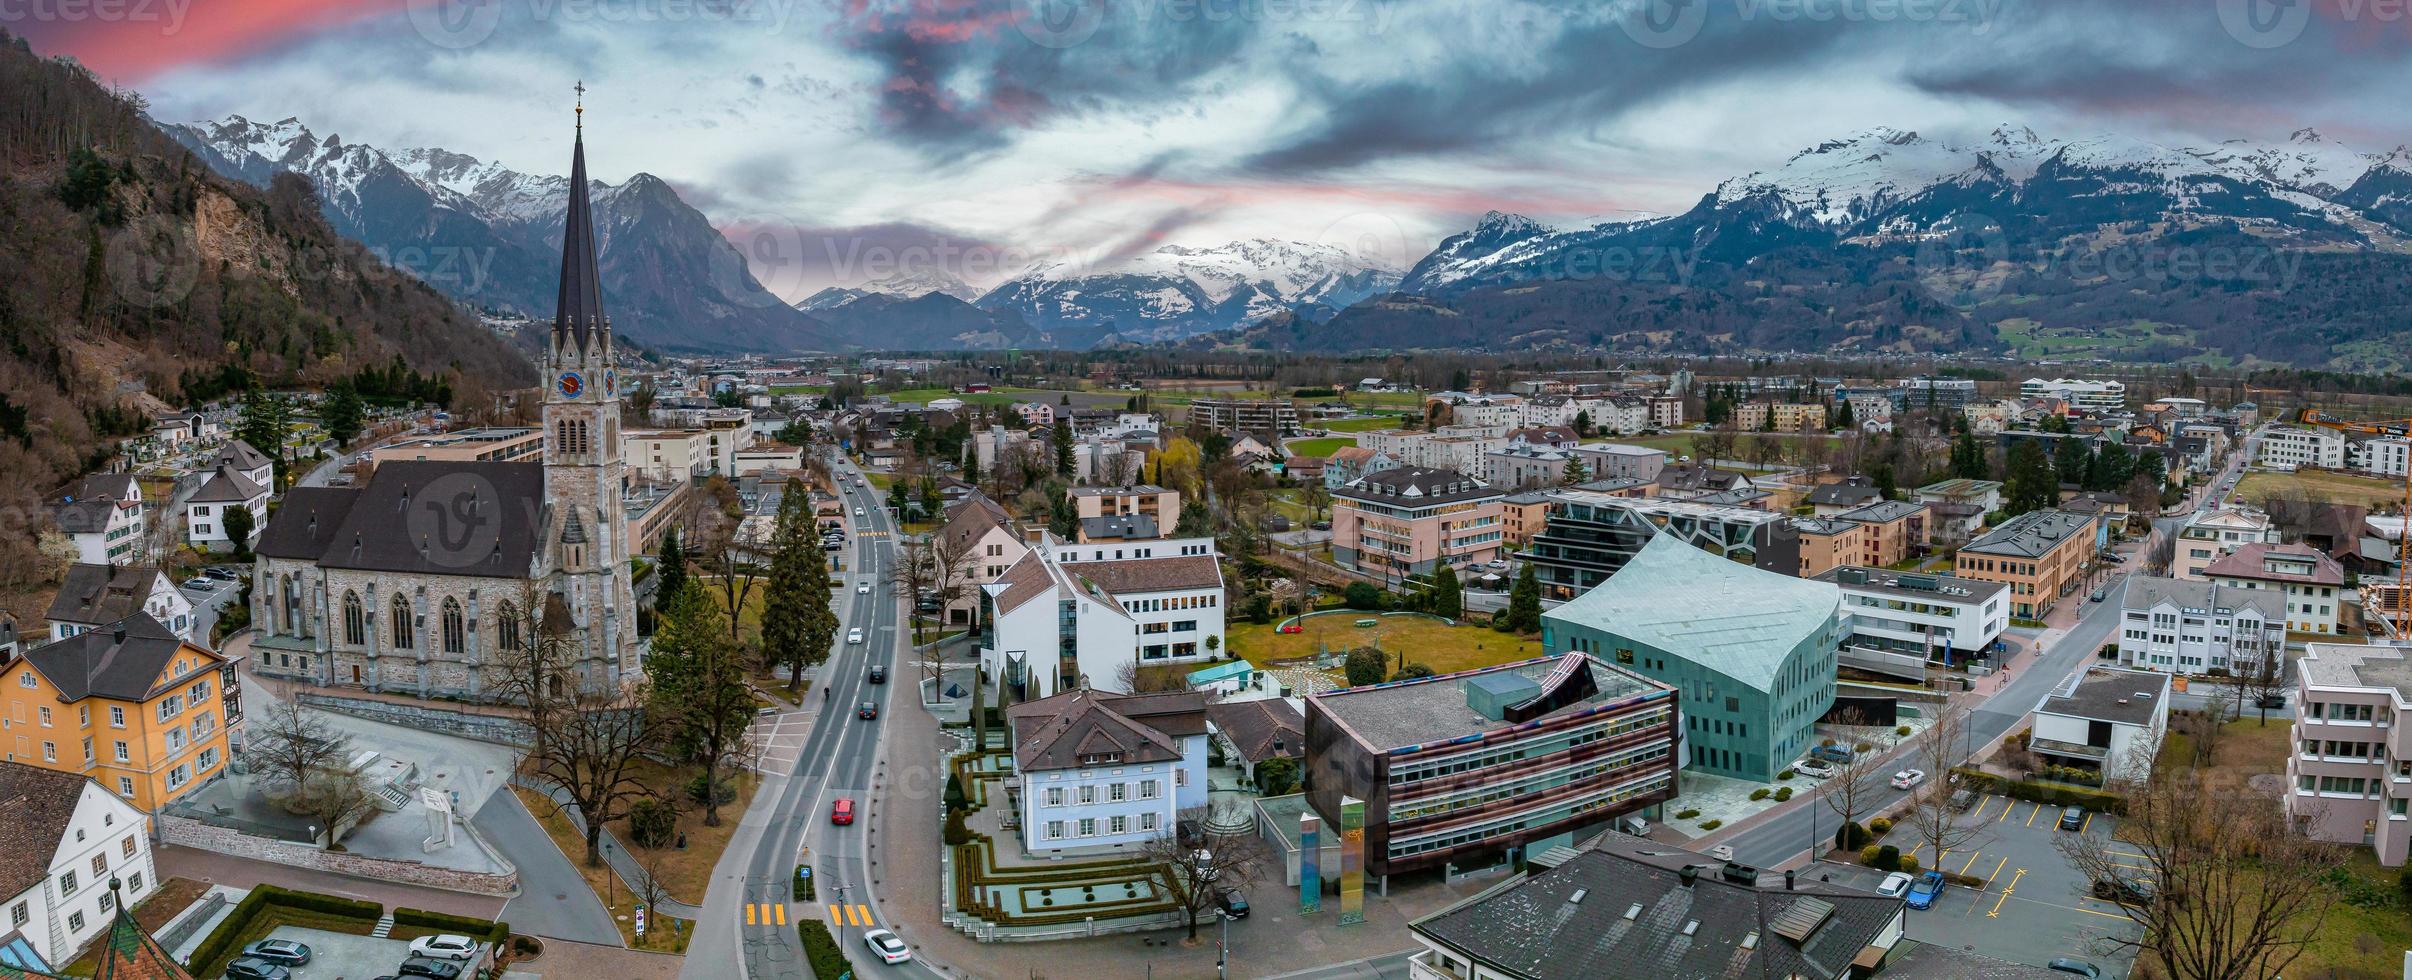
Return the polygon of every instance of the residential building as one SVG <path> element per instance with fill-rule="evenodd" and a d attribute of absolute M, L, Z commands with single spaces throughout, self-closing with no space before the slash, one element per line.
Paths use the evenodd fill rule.
<path fill-rule="evenodd" d="M 1190 424 L 1229 434 L 1241 432 L 1268 433 L 1277 437 L 1295 436 L 1302 431 L 1299 413 L 1294 402 L 1282 399 L 1199 399 L 1189 404 L 1187 417 Z"/>
<path fill-rule="evenodd" d="M 1270 696 L 1220 700 L 1205 707 L 1208 730 L 1224 745 L 1227 758 L 1236 759 L 1249 781 L 1257 781 L 1257 766 L 1272 758 L 1287 758 L 1298 764 L 1297 774 L 1303 781 L 1306 750 L 1305 724 L 1301 699 Z M 1233 666 L 1246 667 L 1247 661 L 1234 661 Z"/>
<path fill-rule="evenodd" d="M 1982 657 L 1996 648 L 2010 616 L 2007 585 L 1929 573 L 1912 573 L 1862 566 L 1844 566 L 1819 577 L 1841 589 L 1843 608 L 1850 616 L 1850 634 L 1843 646 L 1892 654 L 1917 654 L 1928 660 L 1949 665 L 1961 659 Z"/>
<path fill-rule="evenodd" d="M 189 544 L 204 552 L 247 550 L 257 539 L 267 522 L 267 507 L 270 495 L 267 486 L 253 481 L 231 466 L 221 466 L 210 474 L 186 501 L 186 539 Z M 250 518 L 246 535 L 239 548 L 230 535 L 226 521 L 229 512 L 243 510 Z"/>
<path fill-rule="evenodd" d="M 1788 980 L 1861 980 L 1916 943 L 1905 939 L 1906 901 L 1808 873 L 1773 876 L 1676 847 L 1611 831 L 1525 874 L 1410 923 L 1410 934 L 1422 946 L 1408 962 L 1411 980 L 1559 980 L 1563 978 L 1784 978 Z M 1914 974 L 1972 980 L 1974 973 Z"/>
<path fill-rule="evenodd" d="M 1558 449 L 1572 449 L 1579 443 L 1580 437 L 1570 424 L 1529 424 L 1525 427 L 1514 429 L 1505 434 L 1507 446 L 1529 445 Z"/>
<path fill-rule="evenodd" d="M 2102 545 L 2098 520 L 2094 516 L 2046 508 L 2009 519 L 1989 533 L 1961 547 L 1956 554 L 1954 574 L 1961 578 L 2009 585 L 2012 617 L 2039 620 L 2064 596 L 2079 588 Z"/>
<path fill-rule="evenodd" d="M 1005 712 L 1016 772 L 1008 779 L 1018 788 L 1020 835 L 1025 854 L 1035 858 L 1135 849 L 1174 831 L 1181 811 L 1206 806 L 1208 743 L 1205 696 L 1197 691 L 1135 695 L 1076 688 L 1043 699 L 1012 705 Z"/>
<path fill-rule="evenodd" d="M 751 476 L 767 472 L 801 472 L 805 467 L 805 453 L 801 447 L 772 442 L 757 442 L 733 453 L 731 477 Z"/>
<path fill-rule="evenodd" d="M 1826 429 L 1827 411 L 1823 404 L 1806 403 L 1747 401 L 1734 407 L 1734 422 L 1736 429 L 1746 432 L 1769 431 L 1791 433 L 1822 431 Z"/>
<path fill-rule="evenodd" d="M 958 558 L 954 568 L 946 569 L 950 581 L 940 587 L 956 589 L 941 611 L 948 626 L 972 625 L 974 614 L 982 608 L 984 588 L 997 582 L 1029 553 L 1029 545 L 1014 528 L 1008 513 L 983 494 L 974 494 L 947 508 L 947 522 L 932 537 L 933 546 Z"/>
<path fill-rule="evenodd" d="M 143 490 L 130 473 L 104 473 L 85 476 L 50 494 L 48 504 L 59 530 L 68 536 L 78 552 L 76 561 L 105 564 L 126 564 L 148 557 L 141 553 L 148 525 Z"/>
<path fill-rule="evenodd" d="M 242 439 L 231 439 L 224 444 L 202 468 L 207 471 L 231 469 L 253 483 L 264 488 L 273 488 L 274 466 L 271 459 Z"/>
<path fill-rule="evenodd" d="M 2022 382 L 2020 392 L 2022 398 L 2047 398 L 2058 399 L 2087 412 L 2108 412 L 2125 408 L 2127 389 L 2123 382 L 2111 380 L 2051 379 L 2030 378 Z"/>
<path fill-rule="evenodd" d="M 2382 437 L 2365 440 L 2353 447 L 2356 467 L 2378 476 L 2403 477 L 2412 466 L 2412 441 L 2399 437 Z"/>
<path fill-rule="evenodd" d="M 2280 471 L 2289 471 L 2304 467 L 2340 469 L 2345 467 L 2347 441 L 2343 433 L 2329 428 L 2297 426 L 2272 426 L 2263 430 L 2259 438 L 2259 465 Z"/>
<path fill-rule="evenodd" d="M 1487 473 L 1488 453 L 1508 446 L 1504 427 L 1451 425 L 1428 431 L 1406 430 L 1379 430 L 1359 433 L 1359 445 L 1396 459 L 1403 465 L 1431 469 L 1446 469 L 1469 474 Z"/>
<path fill-rule="evenodd" d="M 628 474 L 632 477 L 663 482 L 682 481 L 703 477 L 712 471 L 705 433 L 700 429 L 631 429 L 622 431 Z"/>
<path fill-rule="evenodd" d="M 1903 396 L 1898 406 L 1907 410 L 1922 411 L 1930 408 L 1955 411 L 1978 400 L 1977 384 L 1973 379 L 1950 377 L 1919 376 L 1900 380 L 1896 386 Z"/>
<path fill-rule="evenodd" d="M 1930 535 L 1935 543 L 1957 546 L 1977 537 L 1984 529 L 1988 515 L 2002 507 L 2000 492 L 2003 485 L 1996 480 L 1951 479 L 1920 487 L 1911 498 L 1927 506 L 1930 516 Z"/>
<path fill-rule="evenodd" d="M 1850 476 L 1840 481 L 1821 484 L 1812 489 L 1806 497 L 1806 501 L 1813 509 L 1814 516 L 1824 518 L 1837 517 L 1845 512 L 1883 500 L 1883 494 L 1867 476 Z"/>
<path fill-rule="evenodd" d="M 983 665 L 1022 700 L 1035 700 L 1080 686 L 1129 694 L 1139 668 L 1200 662 L 1220 658 L 1225 638 L 1224 585 L 1212 538 L 1178 538 L 1130 542 L 1064 543 L 1042 533 L 1036 543 L 996 580 L 981 585 L 982 618 L 980 649 Z"/>
<path fill-rule="evenodd" d="M 2199 512 L 2188 520 L 2179 532 L 2171 565 L 2172 576 L 2182 579 L 2201 580 L 2203 570 L 2213 562 L 2247 544 L 2276 543 L 2281 539 L 2279 530 L 2266 514 L 2255 510 L 2236 508 Z"/>
<path fill-rule="evenodd" d="M 1015 402 L 1009 410 L 1018 415 L 1026 425 L 1039 426 L 1051 426 L 1055 420 L 1057 406 L 1043 401 Z"/>
<path fill-rule="evenodd" d="M 1652 395 L 1648 400 L 1651 428 L 1668 430 L 1681 427 L 1685 423 L 1684 400 L 1680 395 Z"/>
<path fill-rule="evenodd" d="M 81 773 L 15 762 L 0 762 L 0 826 L 6 826 L 9 849 L 0 862 L 0 905 L 6 906 L 11 924 L 0 946 L 0 974 L 24 975 L 8 968 L 64 966 L 117 921 L 118 903 L 135 904 L 152 896 L 159 883 L 144 813 Z M 148 977 L 165 975 L 148 973 L 96 973 L 100 976 Z M 21 960 L 21 951 L 31 951 L 40 965 Z"/>
<path fill-rule="evenodd" d="M 229 733 L 242 719 L 234 664 L 211 650 L 185 640 L 148 615 L 139 614 L 29 651 L 0 670 L 0 691 L 13 740 L 7 747 L 7 760 L 90 777 L 148 814 L 223 773 Z"/>
<path fill-rule="evenodd" d="M 1332 559 L 1344 568 L 1396 578 L 1430 573 L 1443 564 L 1458 568 L 1499 558 L 1506 538 L 1502 515 L 1502 492 L 1459 472 L 1418 467 L 1402 467 L 1372 473 L 1332 492 Z"/>
<path fill-rule="evenodd" d="M 1565 844 L 1621 815 L 1649 809 L 1674 797 L 1683 734 L 1674 690 L 1586 653 L 1565 653 L 1450 674 L 1306 695 L 1307 801 L 1330 827 L 1340 828 L 1344 797 L 1363 802 L 1364 872 L 1374 878 L 1427 869 L 1454 870 L 1502 865 Z"/>
<path fill-rule="evenodd" d="M 400 441 L 377 448 L 374 452 L 375 460 L 517 461 L 541 458 L 545 445 L 545 428 L 529 426 L 525 427 L 480 427 Z"/>
<path fill-rule="evenodd" d="M 1740 779 L 1766 782 L 1809 749 L 1815 723 L 1834 702 L 1838 650 L 1847 631 L 1837 585 L 1754 568 L 1723 559 L 1666 534 L 1656 537 L 1603 584 L 1542 615 L 1544 648 L 1589 653 L 1681 691 L 1689 768 Z"/>
<path fill-rule="evenodd" d="M 2286 767 L 2289 789 L 2284 798 L 2288 813 L 2304 823 L 2306 833 L 2317 839 L 2371 847 L 2382 866 L 2401 867 L 2412 854 L 2412 720 L 2412 645 L 2351 645 L 2314 642 L 2294 664 L 2299 695 Z"/>
<path fill-rule="evenodd" d="M 1929 541 L 1927 512 L 1924 505 L 1898 500 L 1880 500 L 1840 514 L 1837 519 L 1860 524 L 1869 530 L 1863 541 L 1864 552 L 1854 563 L 1881 567 L 1896 565 L 1925 555 Z"/>
<path fill-rule="evenodd" d="M 1558 485 L 1564 480 L 1568 463 L 1575 456 L 1571 451 L 1538 444 L 1512 443 L 1486 453 L 1486 479 L 1491 485 L 1507 489 L 1526 489 Z"/>
<path fill-rule="evenodd" d="M 2270 590 L 2285 595 L 2284 621 L 2289 632 L 2332 635 L 2340 632 L 2340 613 L 2346 593 L 2342 568 L 2334 558 L 2305 544 L 2276 544 L 2258 543 L 2245 545 L 2204 567 L 2202 575 L 2211 582 L 2241 588 Z"/>
<path fill-rule="evenodd" d="M 2250 677 L 2266 657 L 2284 657 L 2287 599 L 2276 590 L 2240 588 L 2205 581 L 2132 575 L 2123 587 L 2121 629 L 2117 642 L 2119 663 L 2127 667 L 2187 675 L 2211 673 Z"/>
<path fill-rule="evenodd" d="M 1323 481 L 1327 490 L 1335 490 L 1367 475 L 1402 465 L 1396 458 L 1366 447 L 1353 445 L 1338 448 L 1327 458 L 1323 474 Z"/>
<path fill-rule="evenodd" d="M 1659 473 L 1656 482 L 1662 495 L 1686 497 L 1724 493 L 1755 488 L 1748 475 L 1737 471 L 1725 470 L 1697 464 L 1678 464 L 1663 467 Z"/>
<path fill-rule="evenodd" d="M 1506 394 L 1472 394 L 1464 392 L 1438 392 L 1427 396 L 1425 404 L 1428 413 L 1436 403 L 1447 405 L 1447 424 L 1508 428 L 1521 424 L 1524 400 L 1521 396 Z"/>
<path fill-rule="evenodd" d="M 1326 464 L 1323 457 L 1288 456 L 1282 463 L 1282 472 L 1284 476 L 1302 486 L 1322 483 Z"/>
<path fill-rule="evenodd" d="M 1113 487 L 1076 487 L 1068 490 L 1077 516 L 1082 519 L 1122 516 L 1143 516 L 1168 533 L 1178 522 L 1182 505 L 1179 491 L 1152 485 Z"/>
<path fill-rule="evenodd" d="M 1529 545 L 1533 537 L 1546 526 L 1551 498 L 1547 492 L 1529 490 L 1510 494 L 1502 499 L 1502 517 L 1509 546 L 1520 551 Z"/>
<path fill-rule="evenodd" d="M 1521 557 L 1534 567 L 1546 598 L 1570 599 L 1605 582 L 1653 539 L 1664 534 L 1723 558 L 1790 575 L 1799 570 L 1801 542 L 1792 518 L 1762 510 L 1652 497 L 1631 497 L 1584 488 L 1551 491 L 1552 504 L 1546 524 Z"/>
<path fill-rule="evenodd" d="M 62 640 L 144 613 L 166 626 L 181 639 L 190 640 L 195 619 L 193 604 L 161 568 L 148 565 L 117 566 L 79 562 L 70 566 L 46 613 L 50 640 Z"/>
<path fill-rule="evenodd" d="M 1869 550 L 1867 542 L 1873 533 L 1872 529 L 1862 524 L 1837 518 L 1813 518 L 1796 519 L 1793 524 L 1799 539 L 1799 566 L 1795 573 L 1798 577 L 1811 578 L 1823 575 L 1834 569 L 1861 561 L 1861 556 Z"/>
<path fill-rule="evenodd" d="M 1582 459 L 1591 479 L 1631 479 L 1654 483 L 1666 465 L 1667 453 L 1663 450 L 1650 447 L 1613 443 L 1594 443 L 1577 446 L 1575 451 Z"/>
<path fill-rule="evenodd" d="M 2028 749 L 2052 764 L 2092 770 L 2111 780 L 2142 780 L 2147 778 L 2166 729 L 2172 682 L 2168 674 L 2155 671 L 2093 665 L 2061 682 L 2035 709 Z"/>

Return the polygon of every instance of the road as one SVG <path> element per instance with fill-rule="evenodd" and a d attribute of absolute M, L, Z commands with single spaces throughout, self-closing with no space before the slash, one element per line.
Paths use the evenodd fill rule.
<path fill-rule="evenodd" d="M 884 976 L 933 979 L 940 975 L 916 963 L 890 968 L 871 962 L 860 939 L 867 921 L 884 926 L 868 872 L 867 841 L 873 821 L 871 789 L 892 702 L 917 711 L 917 703 L 894 692 L 913 689 L 909 671 L 899 671 L 901 605 L 887 581 L 896 556 L 896 526 L 867 486 L 845 495 L 854 552 L 847 572 L 840 576 L 842 629 L 864 629 L 865 643 L 843 642 L 815 679 L 825 706 L 789 772 L 771 775 L 744 818 L 750 832 L 734 842 L 719 866 L 681 976 L 700 980 L 811 980 L 795 920 L 809 915 L 830 923 L 858 973 L 875 968 Z M 813 903 L 790 903 L 791 881 L 807 845 L 818 896 Z M 859 820 L 851 826 L 832 826 L 827 817 L 834 798 L 854 799 Z M 861 471 L 838 459 L 831 466 L 841 486 L 855 487 Z M 865 680 L 868 666 L 883 665 L 896 683 L 873 685 Z M 880 705 L 878 720 L 859 720 L 853 706 L 867 700 Z M 736 882 L 720 881 L 734 869 Z M 857 591 L 867 581 L 872 592 Z"/>

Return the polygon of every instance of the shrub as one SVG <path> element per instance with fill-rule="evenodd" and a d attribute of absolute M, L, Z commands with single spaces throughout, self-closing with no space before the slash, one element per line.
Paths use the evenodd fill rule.
<path fill-rule="evenodd" d="M 1876 817 L 1868 822 L 1867 829 L 1878 836 L 1889 832 L 1893 825 L 1893 821 L 1885 817 Z"/>
<path fill-rule="evenodd" d="M 817 980 L 836 980 L 849 974 L 851 968 L 825 922 L 816 918 L 806 918 L 798 924 L 799 937 L 806 951 L 808 964 Z"/>
<path fill-rule="evenodd" d="M 1837 833 L 1842 849 L 1855 850 L 1873 842 L 1873 835 L 1860 823 L 1854 821 L 1844 825 Z"/>
<path fill-rule="evenodd" d="M 950 810 L 945 820 L 942 838 L 947 846 L 960 846 L 969 842 L 972 838 L 964 820 L 964 810 Z"/>
<path fill-rule="evenodd" d="M 1906 736 L 1910 735 L 1912 730 L 1910 726 L 1906 725 L 1898 725 L 1895 730 L 1897 736 Z"/>
<path fill-rule="evenodd" d="M 1886 844 L 1879 846 L 1876 858 L 1872 865 L 1880 870 L 1891 871 L 1900 870 L 1901 855 L 1899 849 L 1893 845 Z"/>
<path fill-rule="evenodd" d="M 1788 801 L 1793 795 L 1793 788 L 1788 786 L 1777 788 L 1773 798 L 1779 803 Z"/>
<path fill-rule="evenodd" d="M 1408 663 L 1393 674 L 1391 680 L 1401 680 L 1423 678 L 1435 676 L 1435 671 L 1428 665 L 1421 663 Z"/>
<path fill-rule="evenodd" d="M 1768 788 L 1762 787 L 1756 789 L 1751 793 L 1749 798 L 1753 801 L 1758 801 L 1763 800 L 1772 795 L 1772 791 Z"/>
<path fill-rule="evenodd" d="M 1380 610 L 1388 607 L 1387 597 L 1381 589 L 1369 583 L 1357 582 L 1347 586 L 1343 591 L 1347 606 L 1352 609 L 1361 610 Z"/>
<path fill-rule="evenodd" d="M 1796 774 L 1794 770 L 1787 768 L 1779 773 L 1777 778 L 1780 780 L 1789 780 L 1794 779 Z"/>
<path fill-rule="evenodd" d="M 677 814 L 671 805 L 659 799 L 640 799 L 629 807 L 628 824 L 631 842 L 640 847 L 655 848 L 667 846 L 675 840 L 677 829 Z"/>
<path fill-rule="evenodd" d="M 1722 825 L 1722 820 L 1712 819 L 1699 825 L 1699 828 L 1704 831 L 1714 831 Z"/>
<path fill-rule="evenodd" d="M 1871 844 L 1860 849 L 1859 858 L 1862 864 L 1873 866 L 1877 863 L 1880 853 L 1880 846 Z"/>
<path fill-rule="evenodd" d="M 509 937 L 509 925 L 505 923 L 442 912 L 407 908 L 396 908 L 391 911 L 397 926 L 415 927 L 443 932 L 468 935 L 490 943 L 500 943 Z"/>
<path fill-rule="evenodd" d="M 1828 737 L 1821 740 L 1821 747 L 1834 747 L 1837 743 L 1837 739 Z"/>
<path fill-rule="evenodd" d="M 1387 656 L 1383 651 L 1370 647 L 1360 647 L 1350 651 L 1344 661 L 1344 671 L 1348 684 L 1353 687 L 1381 683 L 1387 675 Z"/>
<path fill-rule="evenodd" d="M 735 785 L 726 780 L 710 780 L 708 773 L 699 773 L 686 783 L 685 791 L 689 799 L 699 804 L 708 803 L 710 797 L 716 796 L 719 803 L 724 804 L 732 802 L 736 795 Z"/>
<path fill-rule="evenodd" d="M 2412 903 L 2412 868 L 2408 868 L 2398 876 L 2397 881 L 2399 896 L 2408 903 Z"/>
<path fill-rule="evenodd" d="M 1872 743 L 1865 741 L 1860 741 L 1855 743 L 1853 748 L 1855 753 L 1865 753 L 1870 751 L 1873 747 Z"/>
<path fill-rule="evenodd" d="M 1900 855 L 1897 862 L 1897 870 L 1914 874 L 1920 870 L 1920 863 L 1914 855 Z"/>
<path fill-rule="evenodd" d="M 1698 809 L 1685 809 L 1680 811 L 1676 814 L 1676 818 L 1686 820 L 1696 818 L 1699 814 Z"/>

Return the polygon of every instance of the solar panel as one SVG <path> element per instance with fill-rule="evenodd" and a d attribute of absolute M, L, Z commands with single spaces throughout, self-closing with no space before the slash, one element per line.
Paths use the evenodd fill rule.
<path fill-rule="evenodd" d="M 1771 931 L 1796 943 L 1803 943 L 1835 912 L 1835 906 L 1821 899 L 1804 897 L 1795 901 L 1782 911 L 1771 924 Z"/>

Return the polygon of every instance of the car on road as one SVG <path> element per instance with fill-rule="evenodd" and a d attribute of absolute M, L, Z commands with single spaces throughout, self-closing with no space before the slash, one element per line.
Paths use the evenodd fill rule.
<path fill-rule="evenodd" d="M 1856 756 L 1851 748 L 1840 745 L 1820 745 L 1811 749 L 1809 754 L 1812 759 L 1836 763 L 1850 763 Z"/>
<path fill-rule="evenodd" d="M 1831 777 L 1836 771 L 1833 765 L 1823 760 L 1812 758 L 1806 758 L 1794 764 L 1792 768 L 1796 773 L 1814 778 L 1822 779 Z"/>
<path fill-rule="evenodd" d="M 854 821 L 854 801 L 850 798 L 839 798 L 833 802 L 831 814 L 831 824 L 836 825 L 851 825 Z"/>
<path fill-rule="evenodd" d="M 1331 522 L 1326 520 L 1318 520 L 1310 523 L 1309 528 L 1316 531 L 1329 531 L 1333 528 Z"/>
<path fill-rule="evenodd" d="M 2084 828 L 2087 818 L 2087 812 L 2083 807 L 2071 805 L 2063 808 L 2057 823 L 2058 830 L 2067 831 L 2078 831 Z"/>
<path fill-rule="evenodd" d="M 864 508 L 858 507 L 854 511 L 854 516 L 860 518 L 866 516 Z"/>
<path fill-rule="evenodd" d="M 402 977 L 421 977 L 433 980 L 457 980 L 466 972 L 464 961 L 415 955 L 403 963 L 398 971 Z"/>
<path fill-rule="evenodd" d="M 246 946 L 238 956 L 257 959 L 288 966 L 307 965 L 311 960 L 313 954 L 307 945 L 296 941 L 271 939 L 256 941 Z"/>
<path fill-rule="evenodd" d="M 878 665 L 873 665 L 868 668 L 866 676 L 867 682 L 873 684 L 884 684 L 887 676 L 886 667 Z"/>
<path fill-rule="evenodd" d="M 468 959 L 475 955 L 480 945 L 478 941 L 468 936 L 452 934 L 421 937 L 412 941 L 409 947 L 410 954 L 415 957 L 426 957 L 440 959 Z"/>
<path fill-rule="evenodd" d="M 858 644 L 864 642 L 864 634 L 861 628 L 857 627 L 849 630 L 847 637 L 847 643 L 852 644 Z"/>
<path fill-rule="evenodd" d="M 870 594 L 872 586 L 868 583 L 861 583 L 856 590 L 857 594 Z"/>
<path fill-rule="evenodd" d="M 881 962 L 888 965 L 895 965 L 910 961 L 912 957 L 910 950 L 894 933 L 885 929 L 873 929 L 863 934 L 863 942 Z"/>
<path fill-rule="evenodd" d="M 2092 602 L 2099 603 L 2105 601 L 2108 592 L 2104 589 L 2094 589 L 2088 598 Z"/>
<path fill-rule="evenodd" d="M 1906 769 L 1895 773 L 1889 782 L 1894 789 L 1910 789 L 1922 783 L 1926 777 L 1923 771 L 1915 769 Z"/>
<path fill-rule="evenodd" d="M 1237 889 L 1227 889 L 1220 894 L 1218 901 L 1223 913 L 1230 918 L 1243 919 L 1249 917 L 1249 906 L 1243 892 Z"/>
<path fill-rule="evenodd" d="M 245 957 L 237 959 L 227 965 L 224 976 L 229 980 L 291 980 L 292 974 L 283 966 L 266 960 Z"/>
<path fill-rule="evenodd" d="M 2255 707 L 2263 709 L 2278 709 L 2286 707 L 2286 700 L 2283 693 L 2268 693 L 2256 698 Z"/>
<path fill-rule="evenodd" d="M 858 718 L 865 720 L 872 720 L 878 718 L 878 707 L 876 702 L 866 700 L 859 703 L 857 711 Z"/>
<path fill-rule="evenodd" d="M 2099 978 L 2100 970 L 2088 962 L 2071 958 L 2062 957 L 2050 960 L 2047 965 L 2048 970 L 2089 978 Z"/>
<path fill-rule="evenodd" d="M 1879 884 L 1877 890 L 1883 897 L 1902 897 L 1909 891 L 1915 878 L 1907 872 L 1891 872 Z"/>
<path fill-rule="evenodd" d="M 209 591 L 216 588 L 216 582 L 206 577 L 195 577 L 182 583 L 182 588 L 198 591 Z"/>
<path fill-rule="evenodd" d="M 1931 908 L 1946 887 L 1946 882 L 1941 872 L 1929 871 L 1921 875 L 1909 889 L 1906 898 L 1907 905 L 1913 909 L 1923 910 Z"/>

